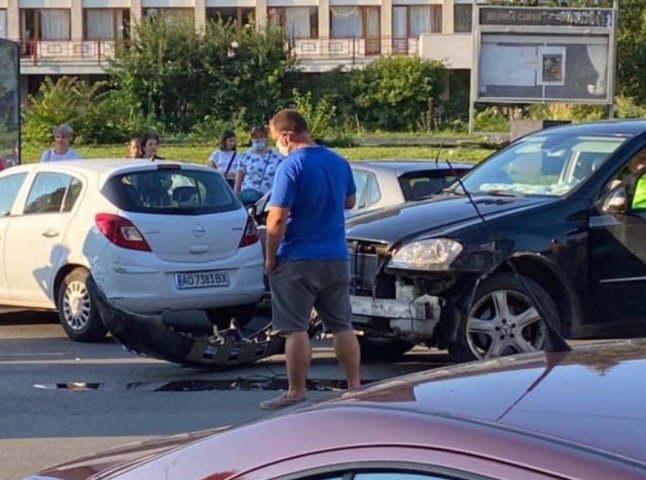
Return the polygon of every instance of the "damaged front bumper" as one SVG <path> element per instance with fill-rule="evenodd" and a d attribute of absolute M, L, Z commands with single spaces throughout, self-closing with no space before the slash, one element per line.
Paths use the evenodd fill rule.
<path fill-rule="evenodd" d="M 396 298 L 377 298 L 365 296 L 351 295 L 351 302 L 354 321 L 359 329 L 375 321 L 381 324 L 387 322 L 389 328 L 396 336 L 417 342 L 429 339 L 433 336 L 436 327 L 441 317 L 443 300 L 439 297 L 426 294 L 416 295 L 415 288 L 398 282 L 396 290 Z"/>

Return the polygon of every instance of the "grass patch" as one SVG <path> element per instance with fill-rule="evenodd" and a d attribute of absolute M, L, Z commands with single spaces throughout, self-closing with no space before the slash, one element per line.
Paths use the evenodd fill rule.
<path fill-rule="evenodd" d="M 414 147 L 365 147 L 337 148 L 333 149 L 350 161 L 355 161 L 371 159 L 396 159 L 419 160 L 431 160 L 436 157 L 438 149 L 433 147 L 416 146 Z M 174 159 L 188 161 L 201 164 L 205 164 L 216 146 L 188 145 L 163 145 L 160 149 L 159 154 L 166 159 Z M 479 148 L 470 148 L 461 147 L 451 149 L 445 148 L 440 152 L 439 159 L 445 159 L 477 163 L 496 151 L 495 150 Z M 85 145 L 74 148 L 85 158 L 118 158 L 125 157 L 127 153 L 126 145 Z M 28 145 L 23 147 L 23 163 L 29 163 L 39 161 L 44 148 Z"/>

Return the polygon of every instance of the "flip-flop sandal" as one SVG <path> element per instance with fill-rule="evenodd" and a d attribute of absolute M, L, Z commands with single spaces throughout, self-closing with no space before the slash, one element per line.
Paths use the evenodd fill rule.
<path fill-rule="evenodd" d="M 261 408 L 267 410 L 276 410 L 292 406 L 306 401 L 306 398 L 298 399 L 291 399 L 286 397 L 286 394 L 283 393 L 277 397 L 261 402 L 260 405 Z"/>

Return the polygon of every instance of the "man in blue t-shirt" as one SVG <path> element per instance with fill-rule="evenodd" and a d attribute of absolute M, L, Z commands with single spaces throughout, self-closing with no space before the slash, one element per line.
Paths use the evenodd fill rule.
<path fill-rule="evenodd" d="M 307 331 L 312 307 L 316 308 L 327 330 L 334 334 L 335 353 L 346 375 L 348 388 L 360 387 L 360 354 L 358 342 L 351 325 L 351 309 L 349 293 L 349 270 L 344 221 L 344 210 L 354 207 L 356 190 L 350 167 L 346 160 L 330 150 L 313 143 L 305 119 L 296 110 L 284 109 L 277 113 L 270 123 L 271 133 L 281 154 L 286 157 L 278 168 L 275 176 L 267 221 L 266 270 L 269 277 L 272 295 L 272 321 L 275 328 L 286 335 L 285 352 L 289 384 L 289 390 L 278 397 L 261 403 L 263 409 L 276 409 L 292 405 L 305 400 L 307 374 L 311 357 L 310 343 Z"/>

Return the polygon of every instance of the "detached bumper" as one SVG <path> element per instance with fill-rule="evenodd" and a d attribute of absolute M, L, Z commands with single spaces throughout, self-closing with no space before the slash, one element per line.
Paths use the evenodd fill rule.
<path fill-rule="evenodd" d="M 423 295 L 415 298 L 411 295 L 399 295 L 398 299 L 383 299 L 361 296 L 351 296 L 352 314 L 357 317 L 363 317 L 385 319 L 389 320 L 389 325 L 393 332 L 406 337 L 411 340 L 425 339 L 433 335 L 436 326 L 440 319 L 442 302 L 440 298 L 428 295 Z M 357 319 L 358 323 L 362 323 L 361 319 Z"/>
<path fill-rule="evenodd" d="M 112 336 L 129 350 L 136 353 L 153 357 L 180 364 L 214 367 L 228 367 L 252 363 L 258 360 L 281 352 L 284 346 L 284 338 L 272 332 L 269 325 L 247 337 L 243 336 L 239 330 L 226 330 L 210 336 L 195 337 L 179 333 L 169 326 L 162 315 L 146 315 L 130 312 L 117 307 L 110 302 L 94 281 L 90 281 L 89 288 L 92 296 L 95 300 L 102 319 Z"/>

